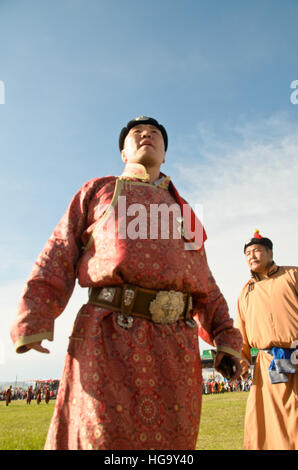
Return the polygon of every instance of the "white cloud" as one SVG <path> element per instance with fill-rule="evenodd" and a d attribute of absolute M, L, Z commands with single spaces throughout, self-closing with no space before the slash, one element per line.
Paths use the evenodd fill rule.
<path fill-rule="evenodd" d="M 287 119 L 285 115 L 276 115 L 254 123 L 244 122 L 236 128 L 225 126 L 226 136 L 221 132 L 213 133 L 205 129 L 198 131 L 197 138 L 192 135 L 191 144 L 199 153 L 200 157 L 195 164 L 179 166 L 179 181 L 187 181 L 183 194 L 191 204 L 202 204 L 204 210 L 203 220 L 208 236 L 206 248 L 210 266 L 216 280 L 228 302 L 232 317 L 236 316 L 236 302 L 241 288 L 248 279 L 250 274 L 243 255 L 243 248 L 245 241 L 252 237 L 254 230 L 258 228 L 262 234 L 272 239 L 274 246 L 274 257 L 277 264 L 298 265 L 297 245 L 298 217 L 297 181 L 298 177 L 298 130 Z M 187 146 L 184 150 L 185 156 L 191 152 Z"/>

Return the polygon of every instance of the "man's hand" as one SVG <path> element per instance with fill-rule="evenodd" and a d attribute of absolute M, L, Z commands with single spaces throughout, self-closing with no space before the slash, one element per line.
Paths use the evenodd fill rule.
<path fill-rule="evenodd" d="M 227 353 L 221 351 L 217 351 L 214 363 L 214 368 L 219 372 L 226 378 L 233 381 L 237 380 L 240 377 L 242 369 L 239 359 Z M 225 361 L 229 362 L 231 366 L 231 370 L 229 371 L 228 371 L 226 366 Z"/>
<path fill-rule="evenodd" d="M 36 343 L 31 343 L 26 345 L 27 349 L 27 350 L 32 349 L 34 349 L 39 352 L 48 354 L 51 352 L 46 348 L 44 348 L 41 344 L 41 342 L 34 342 Z"/>

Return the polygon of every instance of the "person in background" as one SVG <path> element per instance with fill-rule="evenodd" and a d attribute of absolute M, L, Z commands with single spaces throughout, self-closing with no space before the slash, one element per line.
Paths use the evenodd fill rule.
<path fill-rule="evenodd" d="M 50 400 L 50 391 L 49 386 L 46 386 L 45 392 L 45 396 L 44 396 L 46 404 L 48 404 Z"/>
<path fill-rule="evenodd" d="M 41 387 L 39 386 L 36 393 L 36 400 L 38 405 L 40 404 L 41 400 Z"/>
<path fill-rule="evenodd" d="M 238 311 L 236 323 L 243 337 L 242 356 L 243 375 L 245 376 L 251 361 L 250 348 L 259 348 L 258 356 L 254 368 L 253 381 L 248 398 L 245 421 L 244 448 L 248 450 L 298 450 L 298 437 L 297 414 L 298 393 L 297 356 L 295 352 L 298 336 L 298 267 L 292 266 L 277 266 L 273 259 L 273 244 L 271 240 L 261 236 L 258 230 L 244 246 L 244 252 L 252 277 L 243 287 L 238 300 Z"/>
<path fill-rule="evenodd" d="M 30 406 L 32 398 L 33 394 L 32 390 L 32 386 L 29 386 L 27 390 L 26 397 L 26 402 L 27 406 L 29 404 Z"/>
<path fill-rule="evenodd" d="M 11 386 L 7 389 L 6 394 L 6 406 L 8 406 L 10 404 L 12 396 L 12 386 L 10 385 Z"/>

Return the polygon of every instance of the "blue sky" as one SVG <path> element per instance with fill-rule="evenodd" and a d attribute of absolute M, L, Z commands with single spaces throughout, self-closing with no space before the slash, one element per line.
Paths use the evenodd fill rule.
<path fill-rule="evenodd" d="M 37 0 L 0 0 L 0 81 L 5 88 L 5 102 L 0 104 L 1 216 L 0 314 L 1 318 L 0 345 L 0 380 L 59 377 L 63 366 L 67 340 L 79 305 L 87 293 L 76 290 L 65 312 L 56 322 L 55 342 L 48 344 L 51 354 L 46 357 L 34 352 L 19 356 L 14 353 L 8 332 L 26 279 L 36 258 L 74 194 L 84 182 L 94 177 L 121 173 L 123 168 L 118 149 L 118 137 L 121 127 L 135 115 L 152 115 L 165 125 L 169 136 L 169 146 L 163 171 L 170 175 L 184 196 L 194 205 L 200 205 L 208 237 L 206 248 L 210 266 L 218 283 L 226 297 L 234 318 L 238 293 L 249 275 L 242 253 L 243 244 L 257 228 L 272 239 L 276 248 L 276 261 L 282 264 L 298 265 L 297 244 L 298 106 L 290 101 L 292 81 L 298 80 L 297 25 L 298 5 L 296 1 L 258 0 L 245 1 L 153 0 L 147 2 L 131 0 L 57 0 L 41 2 Z"/>

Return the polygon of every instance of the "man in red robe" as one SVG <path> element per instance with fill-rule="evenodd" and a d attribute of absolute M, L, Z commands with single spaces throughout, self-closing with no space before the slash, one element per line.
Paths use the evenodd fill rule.
<path fill-rule="evenodd" d="M 39 386 L 36 393 L 36 399 L 38 406 L 41 402 L 41 387 Z"/>
<path fill-rule="evenodd" d="M 12 393 L 12 386 L 11 386 L 7 389 L 6 394 L 6 406 L 8 406 L 11 401 Z"/>
<path fill-rule="evenodd" d="M 45 400 L 46 404 L 48 404 L 50 400 L 50 391 L 48 385 L 45 390 Z"/>
<path fill-rule="evenodd" d="M 121 131 L 119 145 L 125 168 L 121 177 L 109 176 L 88 181 L 78 192 L 39 256 L 27 283 L 11 333 L 17 352 L 22 353 L 32 348 L 45 353 L 50 352 L 41 343 L 43 339 L 53 340 L 54 320 L 64 309 L 71 295 L 77 278 L 81 287 L 89 287 L 89 300 L 80 310 L 75 321 L 70 340 L 53 416 L 45 445 L 45 449 L 195 449 L 200 420 L 202 379 L 198 335 L 217 348 L 215 367 L 225 375 L 233 378 L 239 375 L 242 338 L 229 315 L 227 305 L 209 269 L 204 248 L 205 232 L 192 210 L 181 212 L 184 202 L 169 178 L 159 172 L 164 162 L 168 143 L 166 129 L 154 119 L 142 116 L 132 120 Z"/>
<path fill-rule="evenodd" d="M 30 405 L 31 404 L 32 394 L 33 396 L 32 388 L 30 385 L 27 390 L 26 397 L 26 403 Z"/>

